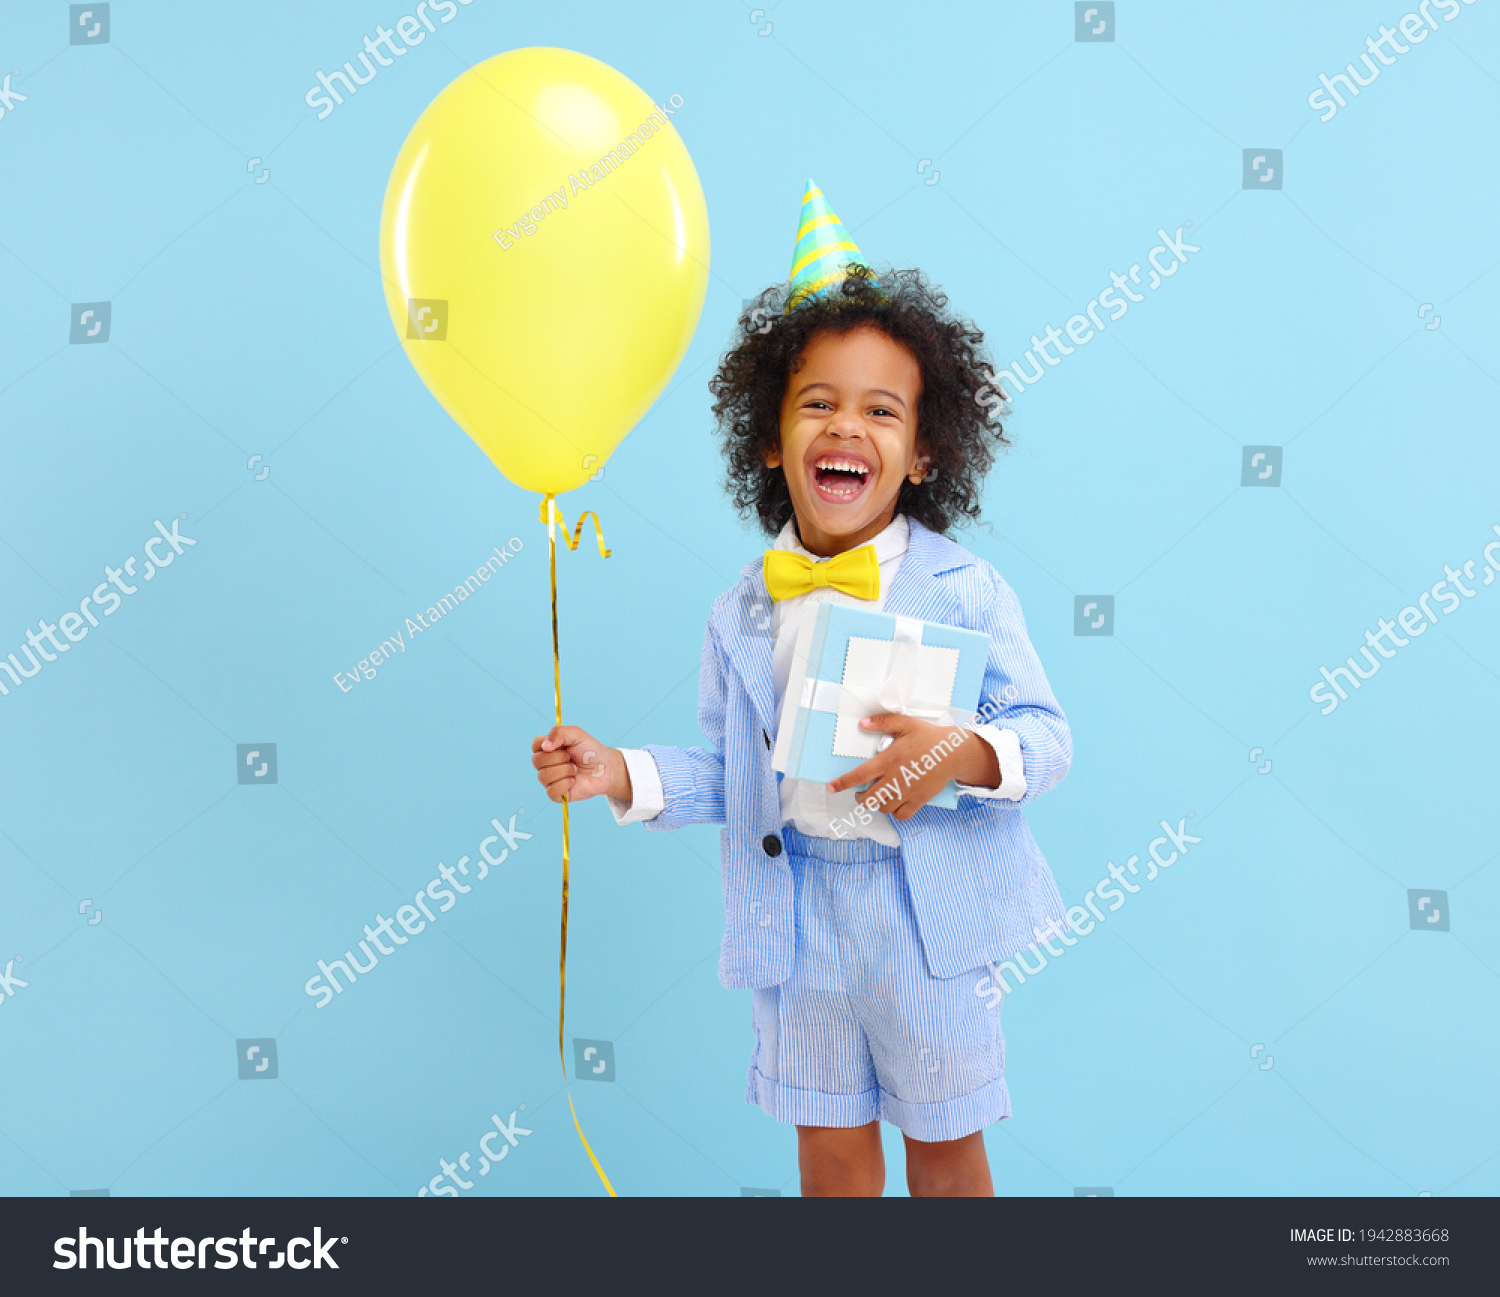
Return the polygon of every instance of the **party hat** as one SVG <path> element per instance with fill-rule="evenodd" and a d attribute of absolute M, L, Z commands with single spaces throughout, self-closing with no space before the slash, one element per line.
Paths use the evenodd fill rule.
<path fill-rule="evenodd" d="M 815 183 L 809 178 L 804 197 L 789 279 L 788 312 L 801 302 L 819 294 L 847 279 L 849 267 L 858 266 L 869 270 L 869 264 Z M 872 272 L 868 280 L 879 286 Z"/>

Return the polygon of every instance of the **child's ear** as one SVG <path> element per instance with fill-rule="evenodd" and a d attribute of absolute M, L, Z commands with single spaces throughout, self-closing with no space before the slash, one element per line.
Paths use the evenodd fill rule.
<path fill-rule="evenodd" d="M 765 464 L 768 469 L 774 469 L 783 465 L 783 457 L 780 447 L 778 446 L 764 451 L 764 460 Z"/>
<path fill-rule="evenodd" d="M 914 447 L 912 464 L 907 474 L 908 478 L 914 485 L 919 484 L 935 471 L 932 466 L 932 461 L 930 449 L 925 443 L 919 442 Z"/>

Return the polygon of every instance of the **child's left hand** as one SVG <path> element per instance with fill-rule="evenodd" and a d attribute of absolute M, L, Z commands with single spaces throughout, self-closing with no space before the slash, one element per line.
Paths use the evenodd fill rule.
<path fill-rule="evenodd" d="M 861 804 L 872 813 L 887 813 L 902 821 L 911 817 L 950 781 L 995 789 L 1002 783 L 998 762 L 992 747 L 969 730 L 937 725 L 919 718 L 888 713 L 860 720 L 862 729 L 882 731 L 896 736 L 886 749 L 826 786 L 831 793 L 872 784 Z M 935 764 L 924 770 L 928 756 Z"/>

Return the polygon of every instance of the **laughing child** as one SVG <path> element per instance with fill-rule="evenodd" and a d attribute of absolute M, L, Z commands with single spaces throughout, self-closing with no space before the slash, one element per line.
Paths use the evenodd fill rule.
<path fill-rule="evenodd" d="M 576 726 L 559 726 L 532 741 L 533 764 L 552 801 L 606 795 L 617 821 L 661 829 L 720 822 L 726 919 L 719 974 L 727 988 L 752 988 L 754 1045 L 746 1101 L 797 1127 L 803 1195 L 881 1195 L 886 1180 L 879 1120 L 901 1128 L 912 1195 L 992 1195 L 982 1128 L 1010 1114 L 997 996 L 977 990 L 989 966 L 1065 925 L 1058 888 L 1019 808 L 1061 781 L 1072 759 L 1070 732 L 1029 641 L 1016 596 L 992 566 L 945 536 L 957 524 L 978 519 L 981 481 L 1004 437 L 981 334 L 914 270 L 873 273 L 819 191 L 809 182 L 788 285 L 767 290 L 740 320 L 737 339 L 711 384 L 733 503 L 776 541 L 712 607 L 701 660 L 699 722 L 711 748 L 612 749 Z M 781 776 L 771 760 L 799 627 L 823 599 L 979 631 L 991 638 L 982 689 L 996 723 L 965 726 L 956 744 L 948 727 L 900 714 L 875 715 L 861 724 L 891 737 L 887 748 L 827 786 Z M 956 810 L 927 804 L 952 780 L 960 791 Z"/>

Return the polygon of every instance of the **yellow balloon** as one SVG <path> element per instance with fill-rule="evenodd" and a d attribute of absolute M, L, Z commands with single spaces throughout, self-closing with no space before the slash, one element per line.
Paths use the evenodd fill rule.
<path fill-rule="evenodd" d="M 557 495 L 590 479 L 655 400 L 685 354 L 700 315 L 708 280 L 709 232 L 705 200 L 695 168 L 670 118 L 683 101 L 675 94 L 659 105 L 620 72 L 584 54 L 556 48 L 524 48 L 493 57 L 458 76 L 425 109 L 402 146 L 388 182 L 381 218 L 380 259 L 388 307 L 409 359 L 440 403 L 510 480 L 527 490 Z"/>

